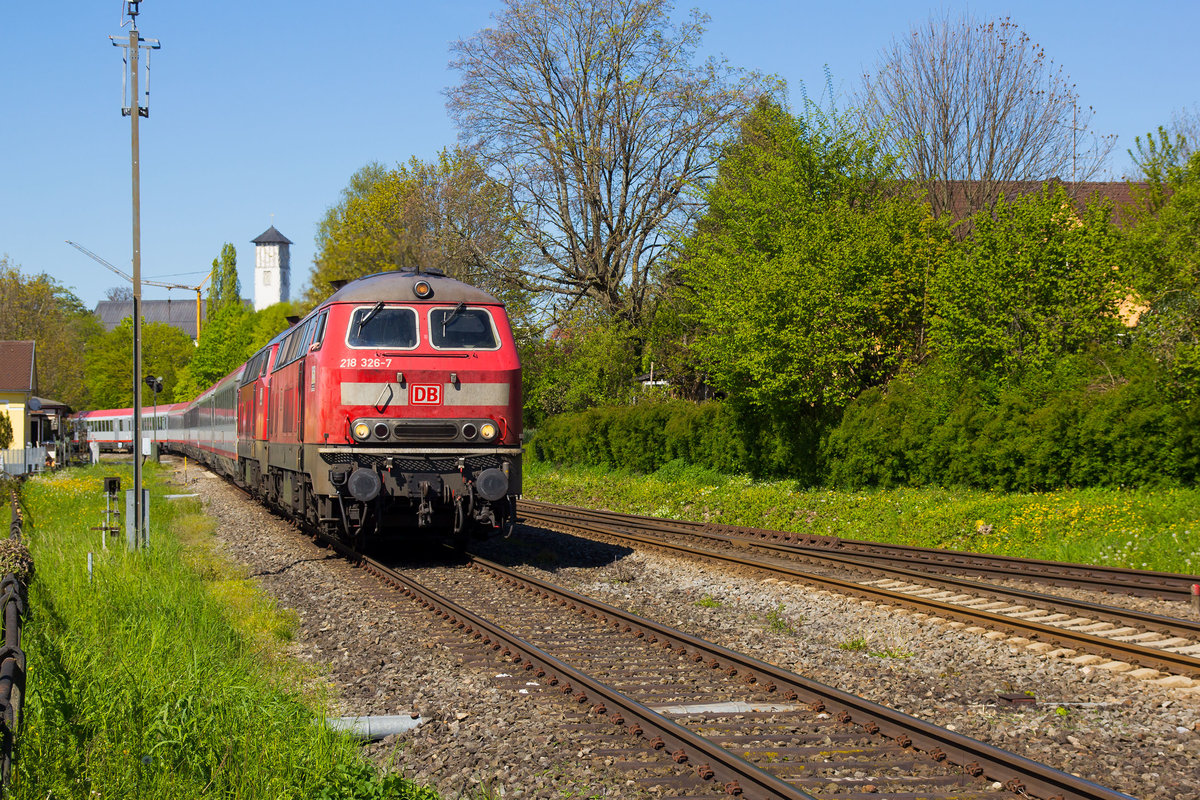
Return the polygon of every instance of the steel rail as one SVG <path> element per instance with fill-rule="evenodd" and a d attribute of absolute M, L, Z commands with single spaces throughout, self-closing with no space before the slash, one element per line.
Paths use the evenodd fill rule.
<path fill-rule="evenodd" d="M 870 734 L 888 737 L 902 747 L 922 751 L 937 761 L 949 761 L 977 777 L 982 776 L 1005 785 L 1010 791 L 1032 793 L 1039 797 L 1072 799 L 1129 798 L 1124 794 L 985 743 L 843 691 L 576 592 L 472 555 L 472 565 L 526 590 L 546 596 L 557 596 L 561 604 L 594 618 L 601 624 L 624 629 L 654 645 L 662 639 L 662 647 L 693 658 L 708 659 L 708 665 L 753 686 L 757 684 L 770 693 L 778 692 L 788 700 L 806 700 L 815 711 L 825 710 L 844 723 L 862 725 Z"/>
<path fill-rule="evenodd" d="M 935 573 L 887 565 L 876 560 L 870 560 L 826 550 L 800 551 L 793 546 L 747 537 L 711 533 L 704 529 L 668 528 L 671 532 L 738 547 L 752 547 L 778 554 L 890 575 L 928 585 L 952 588 L 982 596 L 1022 603 L 1033 603 L 1042 608 L 1074 614 L 1085 614 L 1096 620 L 1121 625 L 1137 624 L 1155 632 L 1191 638 L 1200 643 L 1200 622 L 1051 595 Z M 587 518 L 602 524 L 607 521 L 620 525 L 626 516 L 614 513 L 582 510 L 569 517 L 563 512 L 539 509 L 526 515 L 532 519 L 550 519 Z M 638 526 L 639 530 L 654 530 L 648 526 Z"/>
<path fill-rule="evenodd" d="M 528 671 L 542 670 L 539 676 L 548 675 L 547 683 L 558 688 L 563 694 L 572 694 L 578 704 L 592 703 L 590 712 L 618 726 L 625 726 L 630 735 L 645 741 L 656 750 L 668 748 L 676 764 L 692 764 L 699 777 L 724 783 L 727 792 L 752 800 L 774 798 L 789 800 L 811 800 L 815 798 L 618 691 L 600 682 L 527 641 L 486 620 L 449 599 L 375 560 L 346 549 L 342 550 L 362 567 L 437 614 L 468 636 L 472 637 Z M 650 739 L 643 725 L 658 738 Z M 1104 798 L 1121 798 L 1125 795 L 1111 795 Z M 627 725 L 626 715 L 633 723 Z"/>
<path fill-rule="evenodd" d="M 1002 575 L 1021 580 L 1057 584 L 1104 591 L 1117 591 L 1179 600 L 1191 595 L 1193 584 L 1200 583 L 1200 577 L 1183 574 L 1050 561 L 908 545 L 882 543 L 838 537 L 680 520 L 671 520 L 642 515 L 621 514 L 631 527 L 669 527 L 690 531 L 698 529 L 749 539 L 783 540 L 784 545 L 803 551 L 824 552 L 839 550 L 869 559 L 900 560 L 932 568 L 968 571 L 988 575 Z M 532 511 L 538 507 L 560 509 L 566 513 L 579 514 L 588 510 L 564 505 L 521 500 L 518 508 Z"/>
<path fill-rule="evenodd" d="M 913 608 L 931 615 L 974 624 L 982 624 L 1010 634 L 1037 640 L 1178 674 L 1200 677 L 1200 658 L 1096 636 L 1054 626 L 954 604 L 808 572 L 791 565 L 771 563 L 757 559 L 676 544 L 659 539 L 579 520 L 568 521 L 552 518 L 546 523 L 571 531 L 608 536 L 689 556 L 729 563 L 832 589 L 840 593 L 897 606 Z M 526 519 L 538 518 L 526 511 Z"/>

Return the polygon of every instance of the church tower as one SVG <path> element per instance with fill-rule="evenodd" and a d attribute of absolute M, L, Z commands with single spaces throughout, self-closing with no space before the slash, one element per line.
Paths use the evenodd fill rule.
<path fill-rule="evenodd" d="M 254 307 L 256 311 L 290 299 L 290 241 L 273 226 L 251 241 L 256 245 L 255 260 L 255 270 Z"/>

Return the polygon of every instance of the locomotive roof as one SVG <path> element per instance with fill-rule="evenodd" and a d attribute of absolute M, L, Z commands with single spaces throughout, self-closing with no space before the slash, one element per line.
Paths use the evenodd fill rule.
<path fill-rule="evenodd" d="M 352 281 L 334 293 L 326 302 L 374 302 L 378 301 L 452 303 L 500 304 L 499 300 L 483 290 L 449 277 L 439 272 L 410 272 L 390 271 L 371 275 Z M 433 289 L 432 295 L 423 299 L 416 296 L 412 287 L 419 280 L 426 281 Z"/>

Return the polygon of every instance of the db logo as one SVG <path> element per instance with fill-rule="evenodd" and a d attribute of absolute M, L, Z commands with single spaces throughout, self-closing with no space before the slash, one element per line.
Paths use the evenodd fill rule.
<path fill-rule="evenodd" d="M 412 385 L 409 392 L 409 400 L 411 404 L 441 405 L 442 386 L 436 385 Z"/>

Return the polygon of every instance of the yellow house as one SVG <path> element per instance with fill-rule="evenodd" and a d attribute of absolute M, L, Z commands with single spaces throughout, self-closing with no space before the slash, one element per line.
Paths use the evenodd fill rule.
<path fill-rule="evenodd" d="M 31 439 L 30 401 L 37 392 L 37 377 L 34 341 L 0 341 L 0 414 L 7 414 L 12 425 L 13 439 L 10 449 L 24 449 Z"/>

